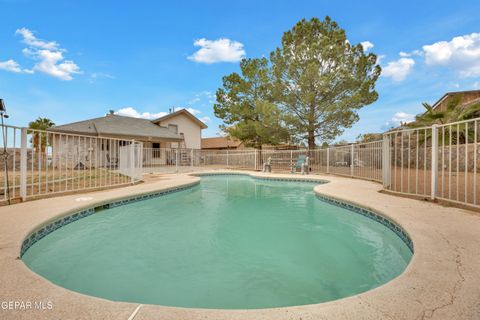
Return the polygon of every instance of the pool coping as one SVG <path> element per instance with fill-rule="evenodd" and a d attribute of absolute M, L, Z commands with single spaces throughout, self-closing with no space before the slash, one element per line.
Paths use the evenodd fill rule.
<path fill-rule="evenodd" d="M 55 285 L 31 271 L 17 258 L 24 237 L 40 223 L 57 218 L 74 205 L 73 211 L 97 204 L 127 197 L 134 193 L 138 195 L 197 182 L 199 178 L 184 174 L 174 175 L 170 181 L 162 181 L 118 189 L 84 194 L 95 198 L 91 203 L 81 204 L 74 202 L 81 194 L 60 197 L 48 200 L 44 199 L 0 208 L 0 301 L 31 298 L 44 299 L 52 296 L 56 303 L 56 309 L 40 312 L 33 310 L 0 310 L 1 318 L 84 318 L 126 319 L 136 310 L 135 319 L 201 319 L 290 319 L 294 318 L 313 319 L 375 319 L 379 318 L 410 319 L 426 317 L 438 319 L 476 319 L 480 317 L 480 280 L 477 267 L 480 263 L 478 231 L 480 227 L 480 217 L 468 210 L 445 207 L 435 204 L 378 193 L 380 186 L 376 183 L 339 177 L 321 175 L 315 176 L 331 183 L 314 186 L 315 193 L 349 202 L 371 209 L 392 219 L 405 229 L 415 244 L 415 252 L 410 263 L 402 274 L 384 285 L 357 295 L 333 301 L 310 305 L 269 309 L 231 310 L 177 308 L 154 305 L 144 305 L 138 310 L 138 304 L 112 301 L 80 294 Z M 311 179 L 311 176 L 268 174 L 249 172 L 251 176 Z M 218 172 L 233 173 L 227 169 Z"/>

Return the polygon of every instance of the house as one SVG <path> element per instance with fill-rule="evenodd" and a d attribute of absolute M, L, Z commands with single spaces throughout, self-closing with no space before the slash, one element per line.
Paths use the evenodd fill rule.
<path fill-rule="evenodd" d="M 448 103 L 454 99 L 459 99 L 459 106 L 463 107 L 472 104 L 480 102 L 480 90 L 471 90 L 468 91 L 449 92 L 443 95 L 438 101 L 433 104 L 432 108 L 437 111 L 444 111 L 447 107 Z"/>
<path fill-rule="evenodd" d="M 170 113 L 151 122 L 158 125 L 158 126 L 167 128 L 183 137 L 183 143 L 181 146 L 182 148 L 201 149 L 201 130 L 208 128 L 202 121 L 195 117 L 195 116 L 185 109 L 181 109 L 171 113 Z M 170 147 L 178 147 L 174 144 L 170 143 Z"/>
<path fill-rule="evenodd" d="M 47 130 L 53 134 L 52 142 L 53 158 L 54 164 L 58 162 L 65 163 L 72 167 L 81 167 L 102 164 L 106 165 L 117 164 L 120 152 L 122 147 L 129 144 L 128 140 L 134 140 L 143 144 L 143 157 L 154 158 L 159 163 L 171 163 L 175 161 L 171 152 L 165 152 L 164 148 L 194 148 L 199 149 L 201 144 L 201 130 L 208 127 L 184 108 L 154 120 L 143 119 L 117 115 L 112 112 L 103 117 L 86 120 L 52 127 Z M 82 155 L 72 159 L 65 159 L 70 154 Z M 75 136 L 62 135 L 62 133 L 84 136 L 83 140 Z"/>
<path fill-rule="evenodd" d="M 233 138 L 225 137 L 213 137 L 209 138 L 202 138 L 201 141 L 201 149 L 204 150 L 228 150 L 226 149 L 232 150 L 245 149 L 245 146 L 243 142 L 239 140 Z"/>

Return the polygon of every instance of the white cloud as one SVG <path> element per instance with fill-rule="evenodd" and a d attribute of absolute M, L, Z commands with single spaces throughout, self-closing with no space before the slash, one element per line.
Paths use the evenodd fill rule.
<path fill-rule="evenodd" d="M 363 41 L 362 43 L 361 41 L 362 48 L 363 46 L 364 51 L 368 51 L 370 49 L 374 47 L 374 44 L 369 41 Z"/>
<path fill-rule="evenodd" d="M 207 116 L 206 116 L 199 118 L 199 120 L 205 123 L 207 123 L 211 121 L 211 118 Z"/>
<path fill-rule="evenodd" d="M 423 46 L 423 50 L 426 64 L 432 66 L 440 65 L 449 67 L 457 71 L 461 77 L 475 77 L 480 76 L 480 33 L 470 33 L 472 34 L 455 37 L 449 41 L 441 41 L 428 45 Z"/>
<path fill-rule="evenodd" d="M 189 107 L 187 108 L 181 108 L 179 109 L 184 109 L 191 113 L 191 114 L 196 116 L 197 115 L 201 113 L 201 111 L 200 110 Z"/>
<path fill-rule="evenodd" d="M 387 130 L 393 127 L 399 127 L 401 123 L 405 123 L 411 122 L 415 119 L 415 115 L 406 113 L 404 112 L 396 112 L 390 120 L 388 120 L 382 128 L 383 130 Z"/>
<path fill-rule="evenodd" d="M 473 88 L 476 89 L 480 89 L 480 81 L 476 81 L 478 82 L 473 83 Z"/>
<path fill-rule="evenodd" d="M 419 50 L 414 50 L 410 52 L 404 52 L 402 51 L 399 53 L 400 57 L 405 57 L 418 56 L 422 56 L 423 54 L 423 52 Z"/>
<path fill-rule="evenodd" d="M 377 64 L 381 64 L 381 63 L 386 56 L 387 55 L 377 55 L 377 59 L 376 62 Z"/>
<path fill-rule="evenodd" d="M 16 29 L 15 34 L 21 35 L 23 38 L 22 42 L 29 46 L 21 51 L 25 56 L 36 61 L 36 62 L 31 69 L 22 69 L 18 63 L 11 59 L 7 61 L 0 63 L 0 69 L 18 73 L 23 73 L 32 74 L 36 71 L 44 73 L 62 80 L 68 81 L 73 79 L 72 75 L 81 73 L 80 69 L 76 63 L 70 60 L 65 60 L 64 54 L 66 50 L 60 47 L 58 43 L 54 41 L 45 41 L 37 38 L 32 31 L 26 28 Z"/>
<path fill-rule="evenodd" d="M 17 73 L 21 73 L 22 71 L 22 70 L 19 64 L 15 61 L 11 59 L 3 62 L 0 62 L 0 69 L 11 72 Z"/>
<path fill-rule="evenodd" d="M 241 60 L 245 55 L 244 45 L 240 42 L 231 40 L 227 38 L 222 38 L 215 40 L 209 40 L 202 38 L 194 42 L 194 46 L 201 48 L 192 55 L 188 57 L 188 59 L 196 62 L 209 64 L 221 62 L 237 62 Z"/>
<path fill-rule="evenodd" d="M 391 77 L 394 81 L 399 82 L 405 80 L 406 78 L 413 68 L 416 62 L 412 59 L 403 57 L 395 61 L 389 62 L 386 66 L 382 68 L 382 76 Z"/>
<path fill-rule="evenodd" d="M 73 61 L 69 60 L 65 60 L 61 51 L 52 51 L 44 49 L 33 52 L 32 58 L 36 59 L 40 61 L 34 65 L 33 70 L 41 72 L 54 77 L 58 78 L 62 80 L 68 81 L 73 79 L 72 74 L 77 74 L 81 73 L 80 69 Z"/>
<path fill-rule="evenodd" d="M 194 105 L 198 104 L 202 106 L 206 106 L 207 102 L 209 104 L 214 104 L 216 100 L 216 96 L 210 91 L 202 91 L 200 92 L 195 94 L 194 98 L 193 98 L 187 102 L 187 105 Z"/>
<path fill-rule="evenodd" d="M 168 114 L 167 112 L 163 112 L 155 113 L 145 112 L 141 113 L 132 107 L 127 107 L 123 108 L 118 110 L 119 111 L 114 112 L 115 114 L 137 118 L 141 118 L 153 120 L 164 116 Z"/>
<path fill-rule="evenodd" d="M 57 42 L 53 41 L 49 42 L 46 42 L 35 37 L 35 36 L 32 31 L 26 28 L 22 28 L 16 30 L 15 34 L 19 34 L 23 36 L 23 42 L 29 46 L 37 48 L 45 49 L 50 50 L 54 50 L 58 49 L 59 46 Z"/>
<path fill-rule="evenodd" d="M 90 76 L 89 82 L 92 84 L 97 83 L 95 82 L 99 79 L 115 79 L 115 76 L 112 75 L 107 73 L 103 73 L 99 72 L 101 73 L 91 73 Z"/>

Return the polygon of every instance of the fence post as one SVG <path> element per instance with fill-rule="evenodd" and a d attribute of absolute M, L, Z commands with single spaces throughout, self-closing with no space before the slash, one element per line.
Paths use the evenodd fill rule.
<path fill-rule="evenodd" d="M 390 155 L 390 138 L 386 133 L 383 137 L 382 146 L 382 179 L 383 187 L 387 189 L 390 185 L 390 177 L 391 171 L 390 164 L 391 166 Z"/>
<path fill-rule="evenodd" d="M 179 158 L 178 152 L 178 148 L 176 148 L 175 151 L 175 164 L 176 168 L 175 171 L 177 174 L 179 170 L 178 166 Z"/>
<path fill-rule="evenodd" d="M 227 148 L 227 152 L 226 165 L 227 169 L 229 166 L 229 152 Z"/>
<path fill-rule="evenodd" d="M 193 147 L 190 152 L 190 165 L 192 169 L 194 165 L 193 159 L 194 155 Z"/>
<path fill-rule="evenodd" d="M 436 197 L 437 191 L 437 183 L 438 161 L 438 126 L 439 125 L 435 124 L 432 127 L 432 153 L 431 158 L 432 156 L 431 163 L 431 198 L 433 201 Z"/>
<path fill-rule="evenodd" d="M 27 195 L 27 129 L 22 127 L 21 132 L 21 139 L 20 162 L 20 194 L 22 201 L 26 201 Z"/>
<path fill-rule="evenodd" d="M 330 157 L 330 147 L 327 147 L 327 160 L 326 173 L 330 173 L 329 167 Z"/>
<path fill-rule="evenodd" d="M 257 168 L 257 154 L 258 150 L 256 149 L 255 148 L 254 159 L 254 169 L 256 172 Z"/>
<path fill-rule="evenodd" d="M 130 167 L 129 169 L 131 181 L 132 184 L 134 184 L 135 180 L 135 140 L 131 140 L 129 157 L 129 163 Z"/>
<path fill-rule="evenodd" d="M 351 157 L 350 174 L 353 178 L 354 174 L 354 145 L 352 142 L 351 147 Z"/>

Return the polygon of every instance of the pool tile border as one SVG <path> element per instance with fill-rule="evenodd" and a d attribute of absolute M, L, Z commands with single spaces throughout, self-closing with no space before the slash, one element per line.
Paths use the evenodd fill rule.
<path fill-rule="evenodd" d="M 134 196 L 126 199 L 117 200 L 99 205 L 95 205 L 89 208 L 83 209 L 76 212 L 70 213 L 57 219 L 52 222 L 49 222 L 41 226 L 27 236 L 22 243 L 20 253 L 21 258 L 27 250 L 38 241 L 54 231 L 66 225 L 78 220 L 89 216 L 100 210 L 113 208 L 137 202 L 163 196 L 193 188 L 199 184 L 199 181 L 185 185 L 176 187 Z"/>
<path fill-rule="evenodd" d="M 328 181 L 323 179 L 318 178 L 289 178 L 271 177 L 267 177 L 251 175 L 247 173 L 234 173 L 236 172 L 228 173 L 224 173 L 218 172 L 220 173 L 198 173 L 192 174 L 192 175 L 200 177 L 209 176 L 248 176 L 253 178 L 257 180 L 269 180 L 278 181 L 299 182 L 314 183 L 319 184 L 323 184 L 328 183 Z"/>
<path fill-rule="evenodd" d="M 381 224 L 385 226 L 391 230 L 405 243 L 412 253 L 414 252 L 413 242 L 410 237 L 404 229 L 396 223 L 387 217 L 372 210 L 350 203 L 348 201 L 340 200 L 336 198 L 317 193 L 316 196 L 319 199 L 323 201 L 339 207 L 347 209 L 356 213 L 360 214 Z"/>

